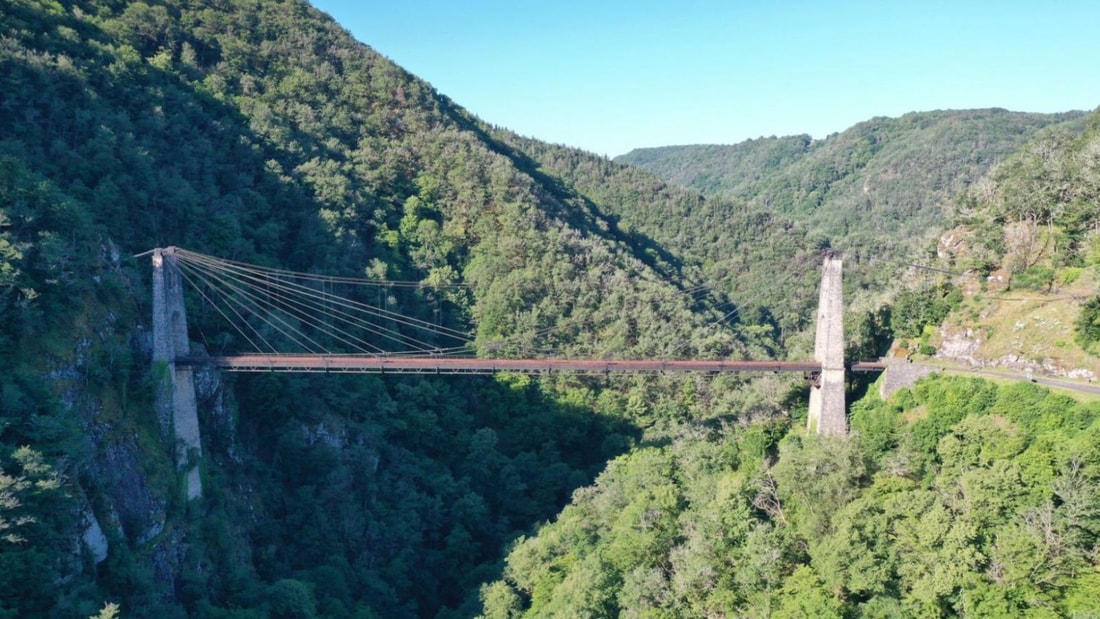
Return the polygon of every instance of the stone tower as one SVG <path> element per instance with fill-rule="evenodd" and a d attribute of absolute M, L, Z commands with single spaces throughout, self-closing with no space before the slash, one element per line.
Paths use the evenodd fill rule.
<path fill-rule="evenodd" d="M 811 387 L 809 403 L 808 430 L 815 430 L 820 435 L 831 435 L 846 436 L 848 428 L 846 415 L 842 277 L 842 260 L 831 256 L 825 258 L 820 292 L 815 339 L 815 360 L 823 365 L 817 384 Z"/>
<path fill-rule="evenodd" d="M 176 358 L 189 355 L 188 331 L 181 280 L 174 247 L 153 249 L 153 369 L 157 385 L 156 411 L 160 425 L 165 434 L 174 437 L 177 465 L 184 471 L 187 499 L 201 497 L 202 489 L 199 466 L 201 458 L 201 445 L 193 374 L 191 367 L 177 366 Z"/>

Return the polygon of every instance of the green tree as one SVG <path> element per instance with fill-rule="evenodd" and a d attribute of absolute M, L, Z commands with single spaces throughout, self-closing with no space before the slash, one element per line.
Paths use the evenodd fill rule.
<path fill-rule="evenodd" d="M 518 619 L 523 616 L 522 599 L 507 583 L 498 581 L 493 583 L 483 585 L 480 589 L 480 599 L 483 607 L 483 611 L 479 618 L 488 619 Z"/>
<path fill-rule="evenodd" d="M 117 603 L 109 602 L 104 604 L 104 607 L 95 615 L 88 618 L 90 619 L 118 619 L 120 611 L 120 607 Z"/>
<path fill-rule="evenodd" d="M 272 617 L 282 619 L 308 619 L 316 617 L 316 600 L 311 586 L 306 583 L 293 579 L 281 579 L 268 588 L 268 603 Z"/>
<path fill-rule="evenodd" d="M 1096 343 L 1100 342 L 1100 296 L 1096 296 L 1082 304 L 1080 312 L 1074 323 L 1075 340 L 1082 348 L 1094 352 Z"/>
<path fill-rule="evenodd" d="M 35 517 L 29 513 L 24 504 L 26 497 L 32 494 L 55 491 L 60 488 L 60 482 L 52 467 L 45 462 L 42 455 L 25 446 L 18 449 L 11 455 L 21 473 L 14 476 L 9 475 L 0 467 L 0 539 L 10 544 L 22 544 L 27 539 L 18 533 L 19 529 L 35 522 Z"/>
<path fill-rule="evenodd" d="M 824 589 L 823 584 L 810 566 L 800 566 L 785 580 L 772 616 L 778 619 L 792 619 L 804 617 L 840 618 L 845 616 L 843 604 L 834 596 Z"/>
<path fill-rule="evenodd" d="M 857 495 L 866 471 L 862 453 L 855 441 L 814 435 L 800 439 L 791 437 L 780 446 L 779 461 L 772 470 L 786 514 L 794 522 L 801 537 L 806 540 L 814 539 L 832 529 L 832 517 Z"/>
<path fill-rule="evenodd" d="M 896 299 L 889 313 L 890 328 L 896 337 L 905 338 L 912 338 L 920 336 L 926 326 L 938 326 L 949 313 L 962 299 L 961 294 L 955 289 L 935 287 L 926 287 L 919 289 L 903 291 Z"/>

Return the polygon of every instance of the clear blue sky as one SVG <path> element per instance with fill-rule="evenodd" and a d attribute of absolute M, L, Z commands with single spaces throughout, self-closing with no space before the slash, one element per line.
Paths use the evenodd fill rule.
<path fill-rule="evenodd" d="M 808 133 L 818 139 L 875 116 L 897 116 L 911 111 L 992 107 L 1041 113 L 1100 107 L 1100 2 L 1089 0 L 907 2 L 824 0 L 683 0 L 616 2 L 585 0 L 311 0 L 362 41 L 429 83 L 483 120 L 535 138 L 615 157 L 636 147 L 707 143 L 734 143 L 761 136 Z"/>

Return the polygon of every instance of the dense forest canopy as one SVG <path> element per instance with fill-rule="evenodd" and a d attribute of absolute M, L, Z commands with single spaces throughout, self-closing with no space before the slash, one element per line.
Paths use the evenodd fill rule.
<path fill-rule="evenodd" d="M 1068 127 L 1057 126 L 1045 131 L 957 198 L 953 206 L 954 223 L 964 227 L 967 234 L 974 236 L 960 260 L 987 272 L 996 266 L 1005 266 L 1013 272 L 1021 272 L 1040 263 L 1057 266 L 1095 266 L 1097 262 L 1098 226 L 1100 222 L 1100 111 L 1086 117 L 1082 123 Z M 995 238 L 994 232 L 1004 232 L 1018 227 L 1028 245 L 1026 249 L 1012 242 L 1011 235 Z"/>
<path fill-rule="evenodd" d="M 821 441 L 801 435 L 806 388 L 801 378 L 719 376 L 373 377 L 197 374 L 204 497 L 186 501 L 170 436 L 154 415 L 156 368 L 150 364 L 150 270 L 142 251 L 167 244 L 273 268 L 423 284 L 385 290 L 387 308 L 469 334 L 479 354 L 723 358 L 807 357 L 822 251 L 846 247 L 856 308 L 849 342 L 858 356 L 873 354 L 891 334 L 882 302 L 895 271 L 876 269 L 858 237 L 801 223 L 798 209 L 762 209 L 751 196 L 704 197 L 631 166 L 519 136 L 484 122 L 360 42 L 302 0 L 10 0 L 0 13 L 0 616 L 108 617 L 115 601 L 125 616 L 210 617 L 731 616 L 746 614 L 863 616 L 1086 612 L 1096 597 L 1096 409 L 1037 390 L 941 379 L 885 403 L 872 396 L 853 408 L 854 441 Z M 875 122 L 859 131 L 926 135 L 905 125 L 956 123 L 959 133 L 1003 145 L 1061 117 L 948 114 Z M 230 353 L 247 347 L 198 296 L 187 300 L 192 339 L 198 349 Z M 758 174 L 804 161 L 818 147 L 797 138 L 767 144 Z M 1090 147 L 1071 130 L 1050 148 L 1083 161 Z M 867 155 L 838 139 L 828 152 L 837 160 Z M 973 153 L 961 145 L 943 155 L 957 166 Z M 1076 247 L 1087 247 L 1086 221 Z"/>
<path fill-rule="evenodd" d="M 533 616 L 612 616 L 659 617 L 757 616 L 788 617 L 1091 616 L 1097 611 L 1100 587 L 1095 554 L 1100 535 L 1097 404 L 1081 404 L 1025 383 L 1005 388 L 974 379 L 940 378 L 924 382 L 889 402 L 869 398 L 853 406 L 850 423 L 857 436 L 845 441 L 823 439 L 765 424 L 727 435 L 698 434 L 668 445 L 642 447 L 614 461 L 592 486 L 574 493 L 572 504 L 536 537 L 521 540 L 508 557 L 504 578 L 482 588 L 486 617 Z"/>

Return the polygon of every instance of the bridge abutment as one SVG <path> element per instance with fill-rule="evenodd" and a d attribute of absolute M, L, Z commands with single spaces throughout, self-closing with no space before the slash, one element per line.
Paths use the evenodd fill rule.
<path fill-rule="evenodd" d="M 811 386 L 807 429 L 822 435 L 846 436 L 848 429 L 846 413 L 842 281 L 842 260 L 828 256 L 824 261 L 816 328 L 814 359 L 823 365 L 816 385 Z"/>
<path fill-rule="evenodd" d="M 162 431 L 174 441 L 177 464 L 184 473 L 186 495 L 189 500 L 202 496 L 202 487 L 199 469 L 201 454 L 201 441 L 192 368 L 177 365 L 175 359 L 189 355 L 188 333 L 182 286 L 174 248 L 155 249 L 152 254 L 153 272 L 153 369 L 156 382 L 156 412 Z"/>

